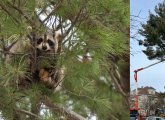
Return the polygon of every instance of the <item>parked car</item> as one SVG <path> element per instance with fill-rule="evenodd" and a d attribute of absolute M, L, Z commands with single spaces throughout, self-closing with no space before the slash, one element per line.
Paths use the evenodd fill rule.
<path fill-rule="evenodd" d="M 149 118 L 148 116 L 146 120 L 165 120 L 164 118 L 160 117 L 153 116 L 149 116 Z"/>
<path fill-rule="evenodd" d="M 138 110 L 134 109 L 130 109 L 130 120 L 138 120 Z"/>
<path fill-rule="evenodd" d="M 164 118 L 165 116 L 165 109 L 163 109 L 157 108 L 155 112 L 156 115 Z"/>

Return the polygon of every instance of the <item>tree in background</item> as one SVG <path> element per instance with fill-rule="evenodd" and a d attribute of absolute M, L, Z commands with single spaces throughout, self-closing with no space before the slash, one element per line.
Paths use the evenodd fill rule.
<path fill-rule="evenodd" d="M 116 120 L 128 120 L 129 118 L 128 104 L 129 88 L 129 2 L 126 0 L 117 0 L 113 1 L 105 0 L 100 1 L 86 0 L 81 1 L 73 0 L 68 1 L 66 0 L 42 0 L 38 1 L 30 0 L 5 0 L 0 2 L 0 53 L 0 112 L 1 118 L 11 120 L 38 119 L 46 119 L 51 120 L 60 119 L 75 120 L 90 119 L 93 115 L 102 120 L 107 120 L 111 119 Z M 62 45 L 64 46 L 62 52 L 56 55 L 56 67 L 65 66 L 66 71 L 62 90 L 54 93 L 53 90 L 41 83 L 36 81 L 36 78 L 32 75 L 37 68 L 35 42 L 37 34 L 44 34 L 46 31 L 62 31 Z M 33 46 L 31 50 L 19 53 L 10 53 L 10 49 L 18 40 L 30 40 L 30 45 Z M 14 55 L 10 64 L 5 63 L 6 56 L 10 54 Z M 29 33 L 28 27 L 32 26 L 32 31 Z M 26 61 L 30 57 L 30 64 Z"/>
<path fill-rule="evenodd" d="M 147 22 L 143 24 L 142 25 L 142 29 L 139 30 L 139 32 L 144 38 L 143 40 L 139 40 L 139 44 L 144 46 L 146 49 L 142 51 L 149 57 L 147 58 L 151 60 L 156 59 L 161 60 L 165 58 L 165 27 L 164 29 L 165 23 L 165 0 L 163 3 L 159 3 L 155 8 L 155 13 L 149 13 L 149 18 Z"/>
<path fill-rule="evenodd" d="M 165 99 L 164 101 L 165 95 L 165 93 L 160 92 L 159 94 L 158 92 L 158 98 L 159 102 L 158 106 L 159 105 L 158 107 L 164 109 L 165 105 Z"/>

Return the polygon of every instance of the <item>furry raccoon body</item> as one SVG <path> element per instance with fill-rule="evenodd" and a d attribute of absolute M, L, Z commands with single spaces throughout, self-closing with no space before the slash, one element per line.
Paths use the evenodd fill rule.
<path fill-rule="evenodd" d="M 37 78 L 40 80 L 37 80 L 55 89 L 55 91 L 61 89 L 62 83 L 64 76 L 64 69 L 59 67 L 57 67 L 57 60 L 56 56 L 58 49 L 58 44 L 60 36 L 60 34 L 56 34 L 54 37 L 49 34 L 46 36 L 40 36 L 36 38 L 36 46 L 33 47 L 30 43 L 30 40 L 18 40 L 11 48 L 9 52 L 15 54 L 21 53 L 23 54 L 19 56 L 23 57 L 25 53 L 26 54 L 29 54 L 31 50 L 35 47 L 36 47 L 36 54 L 37 52 L 36 61 L 37 65 L 36 71 L 33 76 L 35 75 L 35 78 Z M 8 63 L 12 62 L 13 60 L 14 55 L 8 54 L 6 57 L 6 58 L 5 62 Z M 24 61 L 27 61 L 27 64 L 30 66 L 31 61 L 32 62 L 29 57 Z"/>

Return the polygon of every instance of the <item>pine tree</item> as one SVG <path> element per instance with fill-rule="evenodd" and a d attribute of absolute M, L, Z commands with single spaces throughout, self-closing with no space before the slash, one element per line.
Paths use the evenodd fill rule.
<path fill-rule="evenodd" d="M 149 12 L 149 17 L 146 23 L 142 24 L 142 29 L 139 30 L 139 32 L 143 37 L 144 35 L 144 39 L 139 41 L 139 44 L 147 48 L 146 49 L 142 51 L 147 55 L 148 59 L 152 60 L 155 59 L 161 60 L 164 59 L 165 55 L 165 37 L 164 32 L 165 34 L 165 27 L 164 29 L 165 23 L 165 0 L 163 3 L 159 3 L 155 8 L 155 13 L 153 13 Z"/>
<path fill-rule="evenodd" d="M 128 104 L 129 86 L 129 26 L 129 2 L 126 0 L 117 0 L 113 1 L 107 0 L 84 0 L 80 1 L 74 0 L 47 0 L 41 0 L 37 1 L 31 0 L 5 0 L 0 2 L 0 55 L 0 112 L 1 118 L 9 120 L 23 120 L 27 119 L 36 120 L 40 119 L 49 120 L 77 120 L 90 119 L 91 116 L 95 116 L 101 120 L 128 120 L 129 118 Z M 55 92 L 44 84 L 38 81 L 33 74 L 37 68 L 37 64 L 48 65 L 47 60 L 43 61 L 37 61 L 35 45 L 37 35 L 46 33 L 44 31 L 55 31 L 58 30 L 62 31 L 62 53 L 55 55 L 55 59 L 51 60 L 56 64 L 52 67 L 60 67 L 65 66 L 65 75 L 62 90 Z M 10 53 L 10 49 L 17 41 L 22 41 L 22 46 L 24 50 L 17 53 Z M 30 45 L 33 49 L 25 49 L 29 47 L 23 43 L 30 40 Z M 12 59 L 6 63 L 5 59 L 8 55 L 12 56 Z M 31 26 L 33 30 L 29 31 L 29 26 Z M 82 58 L 78 59 L 80 55 Z"/>

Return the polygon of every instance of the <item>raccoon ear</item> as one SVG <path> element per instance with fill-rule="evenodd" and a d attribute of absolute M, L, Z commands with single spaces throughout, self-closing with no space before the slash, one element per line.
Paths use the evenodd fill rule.
<path fill-rule="evenodd" d="M 33 31 L 32 30 L 32 27 L 31 26 L 27 26 L 28 33 L 29 32 Z"/>
<path fill-rule="evenodd" d="M 55 38 L 58 42 L 62 40 L 62 35 L 60 33 L 56 32 L 55 34 Z"/>

